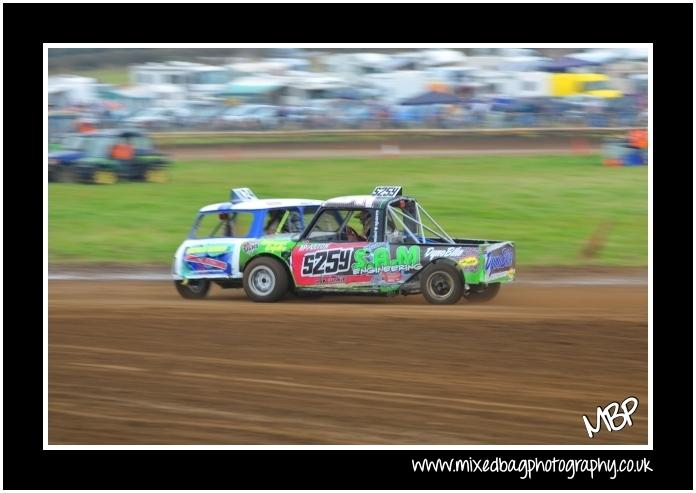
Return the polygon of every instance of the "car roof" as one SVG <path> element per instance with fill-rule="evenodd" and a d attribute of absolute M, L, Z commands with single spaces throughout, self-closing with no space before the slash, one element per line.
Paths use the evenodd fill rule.
<path fill-rule="evenodd" d="M 287 199 L 254 199 L 233 204 L 230 202 L 225 202 L 208 205 L 200 209 L 200 213 L 211 212 L 240 211 L 260 210 L 304 206 L 320 206 L 323 201 L 310 199 L 298 199 L 291 198 Z"/>
<path fill-rule="evenodd" d="M 354 195 L 352 196 L 344 196 L 332 198 L 326 201 L 322 205 L 323 207 L 332 208 L 373 208 L 380 209 L 386 207 L 387 204 L 397 199 L 410 200 L 415 200 L 413 198 L 399 195 L 399 196 L 384 197 L 372 195 Z"/>

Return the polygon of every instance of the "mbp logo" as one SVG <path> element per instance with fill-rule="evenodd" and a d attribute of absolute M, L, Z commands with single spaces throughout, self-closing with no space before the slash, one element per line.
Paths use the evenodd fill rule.
<path fill-rule="evenodd" d="M 593 434 L 600 432 L 602 421 L 610 432 L 615 431 L 619 431 L 627 425 L 631 427 L 633 423 L 631 417 L 638 408 L 639 400 L 635 397 L 629 396 L 620 404 L 616 402 L 611 403 L 603 409 L 598 406 L 596 416 L 596 427 L 593 427 L 587 417 L 583 415 L 583 421 L 587 430 L 589 438 L 593 438 Z M 617 426 L 616 420 L 621 417 L 620 425 Z M 619 407 L 623 411 L 619 413 Z"/>

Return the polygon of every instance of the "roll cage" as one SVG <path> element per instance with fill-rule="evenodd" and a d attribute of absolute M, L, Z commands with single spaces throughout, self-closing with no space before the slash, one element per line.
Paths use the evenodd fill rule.
<path fill-rule="evenodd" d="M 367 210 L 371 213 L 374 221 L 372 238 L 367 238 L 368 242 L 392 242 L 423 244 L 440 243 L 455 244 L 455 241 L 415 199 L 400 196 L 386 202 L 380 207 L 338 206 L 323 207 L 319 209 L 299 239 L 303 240 L 314 241 L 308 237 L 323 213 L 333 211 L 334 217 L 340 226 L 336 233 L 337 241 L 345 241 L 340 239 L 342 234 L 351 218 L 361 211 Z M 340 216 L 339 211 L 350 211 L 344 218 Z"/>

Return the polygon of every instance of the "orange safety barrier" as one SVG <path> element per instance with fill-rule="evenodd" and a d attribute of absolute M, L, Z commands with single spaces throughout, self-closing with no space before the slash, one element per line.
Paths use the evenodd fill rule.
<path fill-rule="evenodd" d="M 648 135 L 647 131 L 643 130 L 632 130 L 629 134 L 629 141 L 631 146 L 635 148 L 643 149 L 647 149 L 648 143 Z"/>
<path fill-rule="evenodd" d="M 113 146 L 112 151 L 112 158 L 117 159 L 125 160 L 132 159 L 134 155 L 134 151 L 132 146 L 128 144 L 120 143 Z"/>

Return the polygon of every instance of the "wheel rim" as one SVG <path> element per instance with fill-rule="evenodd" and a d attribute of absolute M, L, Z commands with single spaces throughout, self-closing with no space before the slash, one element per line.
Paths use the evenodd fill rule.
<path fill-rule="evenodd" d="M 427 288 L 431 297 L 438 300 L 443 300 L 449 297 L 453 291 L 455 286 L 454 278 L 448 272 L 437 272 L 432 274 L 428 277 Z"/>
<path fill-rule="evenodd" d="M 187 286 L 189 290 L 196 294 L 198 294 L 202 292 L 204 288 L 205 283 L 204 282 L 199 280 L 195 281 L 190 280 Z"/>
<path fill-rule="evenodd" d="M 271 293 L 275 286 L 275 276 L 272 270 L 265 266 L 257 266 L 251 271 L 249 279 L 249 289 L 256 295 L 261 296 L 265 296 Z"/>

